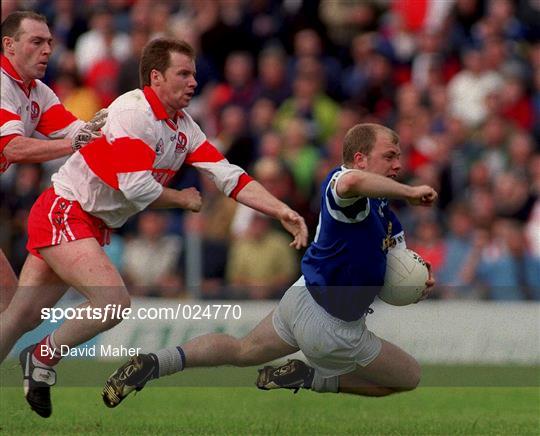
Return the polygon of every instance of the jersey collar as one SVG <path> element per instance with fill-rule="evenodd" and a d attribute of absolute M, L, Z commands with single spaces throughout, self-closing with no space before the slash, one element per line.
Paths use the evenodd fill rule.
<path fill-rule="evenodd" d="M 183 114 L 182 111 L 177 111 L 174 117 L 174 119 L 170 119 L 165 109 L 163 104 L 153 89 L 148 86 L 143 87 L 143 92 L 157 120 L 161 120 L 176 122 L 178 118 L 183 118 Z"/>
<path fill-rule="evenodd" d="M 6 75 L 16 82 L 21 89 L 27 94 L 29 94 L 30 90 L 36 86 L 36 82 L 33 78 L 27 87 L 24 83 L 18 72 L 15 69 L 12 64 L 9 60 L 4 54 L 0 54 L 0 66 Z"/>

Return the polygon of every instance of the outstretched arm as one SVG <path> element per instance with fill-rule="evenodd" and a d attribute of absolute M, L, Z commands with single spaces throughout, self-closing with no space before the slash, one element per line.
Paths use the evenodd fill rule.
<path fill-rule="evenodd" d="M 290 245 L 295 248 L 299 249 L 307 245 L 308 232 L 304 219 L 296 212 L 284 203 L 271 194 L 259 183 L 255 181 L 250 181 L 237 195 L 236 200 L 241 203 L 260 212 L 272 217 L 280 220 L 284 228 L 293 235 L 294 239 Z"/>
<path fill-rule="evenodd" d="M 431 206 L 436 200 L 438 196 L 437 192 L 431 187 L 426 185 L 416 186 L 411 186 L 397 182 L 388 177 L 382 176 L 378 174 L 360 170 L 351 170 L 341 176 L 338 181 L 337 190 L 338 195 L 342 198 L 361 197 L 376 197 L 395 198 L 407 200 L 412 205 Z"/>

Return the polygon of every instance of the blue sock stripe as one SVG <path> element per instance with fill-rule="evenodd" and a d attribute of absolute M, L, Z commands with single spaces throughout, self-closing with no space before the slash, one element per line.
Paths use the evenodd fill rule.
<path fill-rule="evenodd" d="M 181 347 L 182 346 L 177 346 L 176 348 L 178 351 L 180 355 L 182 364 L 182 371 L 185 367 L 185 360 L 186 360 L 184 351 L 183 350 Z"/>

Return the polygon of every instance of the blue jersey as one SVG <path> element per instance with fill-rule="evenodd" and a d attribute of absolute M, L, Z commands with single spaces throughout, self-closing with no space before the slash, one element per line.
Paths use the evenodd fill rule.
<path fill-rule="evenodd" d="M 346 321 L 357 320 L 365 314 L 383 285 L 386 268 L 386 254 L 389 248 L 398 245 L 405 245 L 402 227 L 399 221 L 388 205 L 387 200 L 361 197 L 343 199 L 338 196 L 336 189 L 338 179 L 349 170 L 342 167 L 334 169 L 328 176 L 322 186 L 321 209 L 317 231 L 315 238 L 302 259 L 302 271 L 307 288 L 317 303 L 333 316 Z"/>

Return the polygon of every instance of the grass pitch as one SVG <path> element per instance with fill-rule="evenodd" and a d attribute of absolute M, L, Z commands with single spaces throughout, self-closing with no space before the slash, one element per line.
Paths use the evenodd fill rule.
<path fill-rule="evenodd" d="M 464 367 L 436 366 L 426 367 L 423 386 L 413 392 L 382 398 L 366 398 L 346 395 L 318 394 L 304 390 L 295 395 L 288 391 L 262 392 L 252 386 L 256 373 L 254 368 L 240 369 L 230 368 L 194 370 L 160 380 L 128 399 L 114 410 L 103 406 L 100 395 L 102 382 L 117 365 L 92 361 L 65 361 L 59 369 L 59 386 L 53 388 L 53 417 L 44 420 L 30 410 L 23 398 L 19 368 L 8 362 L 0 370 L 0 433 L 5 434 L 181 434 L 257 435 L 262 434 L 349 434 L 434 435 L 461 434 L 540 435 L 540 409 L 539 368 L 509 367 Z"/>

